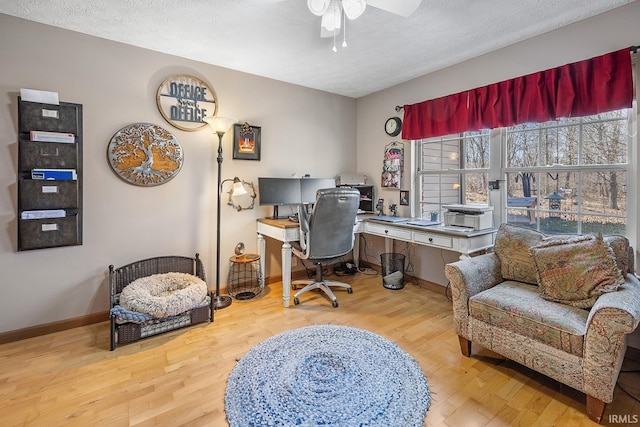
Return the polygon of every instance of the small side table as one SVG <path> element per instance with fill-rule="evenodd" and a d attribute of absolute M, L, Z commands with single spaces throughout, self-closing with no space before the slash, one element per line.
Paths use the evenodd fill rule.
<path fill-rule="evenodd" d="M 236 300 L 246 300 L 251 299 L 257 296 L 262 292 L 260 262 L 260 256 L 257 254 L 245 254 L 240 256 L 231 256 L 229 259 L 230 263 L 229 265 L 227 285 L 227 293 Z"/>

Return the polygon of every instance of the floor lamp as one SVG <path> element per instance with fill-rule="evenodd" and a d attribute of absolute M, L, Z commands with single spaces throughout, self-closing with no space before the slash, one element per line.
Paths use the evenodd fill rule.
<path fill-rule="evenodd" d="M 223 159 L 222 140 L 224 135 L 237 120 L 229 117 L 212 116 L 208 116 L 202 119 L 207 122 L 218 136 L 219 140 L 217 155 L 218 170 L 217 185 L 217 201 L 216 256 L 216 285 L 214 301 L 213 305 L 215 309 L 219 309 L 227 307 L 232 303 L 231 297 L 226 295 L 224 296 L 220 295 L 220 244 L 221 204 L 222 180 L 222 165 Z"/>

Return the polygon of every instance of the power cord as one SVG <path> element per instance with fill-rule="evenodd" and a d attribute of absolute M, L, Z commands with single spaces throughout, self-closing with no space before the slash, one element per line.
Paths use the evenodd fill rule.
<path fill-rule="evenodd" d="M 370 264 L 375 264 L 370 261 L 371 255 L 367 253 L 368 243 L 368 242 L 363 233 L 358 233 L 360 238 L 360 240 L 364 242 L 363 249 L 365 260 Z M 365 275 L 376 276 L 380 274 L 377 270 L 370 268 L 366 267 L 368 268 L 360 268 L 359 271 L 360 272 Z"/>

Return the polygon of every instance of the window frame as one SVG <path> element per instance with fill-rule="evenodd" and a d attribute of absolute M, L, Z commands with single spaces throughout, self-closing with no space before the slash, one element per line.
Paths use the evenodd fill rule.
<path fill-rule="evenodd" d="M 562 120 L 537 124 L 532 130 L 538 131 L 578 125 L 580 128 L 578 164 L 569 165 L 534 166 L 524 167 L 507 166 L 509 128 L 488 129 L 490 150 L 489 161 L 489 168 L 469 169 L 463 166 L 464 151 L 460 148 L 460 160 L 458 169 L 435 170 L 422 170 L 422 145 L 431 143 L 454 140 L 460 138 L 457 134 L 412 141 L 412 189 L 414 196 L 414 202 L 411 209 L 412 216 L 423 217 L 422 180 L 423 175 L 458 175 L 461 183 L 461 200 L 463 200 L 464 176 L 470 173 L 488 173 L 488 181 L 497 181 L 500 187 L 497 191 L 487 189 L 488 204 L 494 207 L 494 224 L 507 223 L 507 173 L 533 173 L 537 174 L 556 173 L 576 173 L 580 182 L 582 173 L 621 171 L 626 173 L 626 184 L 627 188 L 625 214 L 621 215 L 593 213 L 594 216 L 599 216 L 625 219 L 626 236 L 637 231 L 631 218 L 635 218 L 637 185 L 633 182 L 637 167 L 632 160 L 637 153 L 634 149 L 634 143 L 636 139 L 637 126 L 636 113 L 637 115 L 636 101 L 634 100 L 633 107 L 627 110 L 627 124 L 626 163 L 596 164 L 585 164 L 581 158 L 583 149 L 583 125 L 618 120 L 608 118 L 596 120 L 590 119 L 595 116 L 568 119 L 563 125 Z M 582 219 L 585 214 L 580 200 L 575 211 L 570 212 L 580 218 L 577 222 L 577 233 L 582 233 Z M 538 194 L 538 204 L 535 210 L 536 214 L 554 212 L 541 206 L 544 200 Z M 538 164 L 540 164 L 541 148 L 540 138 L 538 141 Z M 535 224 L 535 229 L 540 229 L 540 219 Z M 582 187 L 575 190 L 579 193 Z M 634 191 L 629 192 L 630 186 Z"/>

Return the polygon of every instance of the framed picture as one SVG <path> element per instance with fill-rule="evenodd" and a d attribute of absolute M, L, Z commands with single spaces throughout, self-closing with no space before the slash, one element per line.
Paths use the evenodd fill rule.
<path fill-rule="evenodd" d="M 249 125 L 246 121 L 242 124 L 234 124 L 233 159 L 256 160 L 260 161 L 261 139 L 261 127 Z"/>
<path fill-rule="evenodd" d="M 400 192 L 400 196 L 399 200 L 400 200 L 399 204 L 402 205 L 409 205 L 409 190 L 401 190 Z"/>

